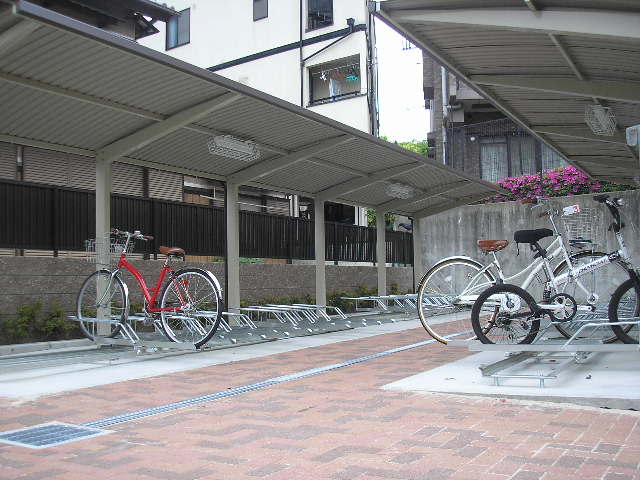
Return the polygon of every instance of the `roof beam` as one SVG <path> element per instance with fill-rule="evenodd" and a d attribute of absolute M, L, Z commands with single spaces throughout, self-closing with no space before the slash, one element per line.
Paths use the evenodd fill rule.
<path fill-rule="evenodd" d="M 213 112 L 229 105 L 241 98 L 240 94 L 225 93 L 214 98 L 183 110 L 159 122 L 153 124 L 135 132 L 130 135 L 105 146 L 97 152 L 97 156 L 108 161 L 113 161 L 145 146 L 200 119 Z"/>
<path fill-rule="evenodd" d="M 574 155 L 569 157 L 574 161 L 580 163 L 585 163 L 604 166 L 637 169 L 637 161 L 626 157 L 592 156 L 586 155 L 581 156 L 579 155 Z"/>
<path fill-rule="evenodd" d="M 299 150 L 291 152 L 289 154 L 275 158 L 271 158 L 255 164 L 232 174 L 227 178 L 230 183 L 243 184 L 259 178 L 291 165 L 299 162 L 321 152 L 329 150 L 337 146 L 353 140 L 353 137 L 346 135 L 342 135 L 337 137 L 331 138 L 312 145 L 307 146 Z"/>
<path fill-rule="evenodd" d="M 534 131 L 541 134 L 588 140 L 600 142 L 611 143 L 626 145 L 626 138 L 624 134 L 617 132 L 612 136 L 607 136 L 595 135 L 590 129 L 578 127 L 554 126 L 533 126 Z"/>
<path fill-rule="evenodd" d="M 640 39 L 640 14 L 636 12 L 587 9 L 551 9 L 538 10 L 533 16 L 530 11 L 519 8 L 469 8 L 465 9 L 433 10 L 423 9 L 390 11 L 391 16 L 400 23 L 434 23 L 468 25 L 478 27 L 497 28 L 545 33 L 570 34 L 576 34 L 590 36 L 604 36 L 635 39 Z M 384 10 L 384 3 L 381 8 Z"/>
<path fill-rule="evenodd" d="M 55 86 L 36 80 L 26 78 L 13 74 L 5 72 L 0 72 L 0 80 L 47 93 L 49 93 L 82 102 L 137 116 L 143 118 L 156 121 L 164 121 L 168 116 L 127 105 L 122 104 L 79 92 Z M 317 164 L 344 171 L 353 175 L 363 176 L 367 173 L 346 166 L 320 159 L 311 158 L 306 160 Z M 187 125 L 182 128 L 208 136 L 226 134 L 226 132 L 218 131 L 210 129 L 197 125 Z M 258 149 L 264 150 L 283 155 L 291 153 L 286 150 L 263 143 L 258 143 Z"/>
<path fill-rule="evenodd" d="M 423 167 L 427 164 L 421 163 L 414 163 L 388 168 L 374 172 L 364 177 L 352 179 L 324 190 L 317 192 L 314 197 L 324 200 L 331 200 L 338 197 L 366 187 L 385 180 L 389 180 L 395 176 Z"/>
<path fill-rule="evenodd" d="M 26 20 L 22 20 L 0 33 L 0 54 L 3 54 L 7 52 L 15 45 L 27 37 L 40 26 L 38 23 Z"/>
<path fill-rule="evenodd" d="M 408 199 L 397 199 L 389 201 L 380 205 L 377 208 L 384 211 L 393 211 L 396 209 L 401 209 L 409 205 L 414 204 L 456 189 L 469 183 L 465 180 L 439 186 L 428 190 L 415 197 Z"/>
<path fill-rule="evenodd" d="M 540 76 L 500 75 L 470 75 L 470 80 L 478 85 L 500 86 L 528 90 L 535 90 L 580 97 L 596 97 L 602 99 L 634 103 L 640 103 L 640 84 L 618 81 L 586 80 L 579 80 L 571 78 L 564 78 Z"/>

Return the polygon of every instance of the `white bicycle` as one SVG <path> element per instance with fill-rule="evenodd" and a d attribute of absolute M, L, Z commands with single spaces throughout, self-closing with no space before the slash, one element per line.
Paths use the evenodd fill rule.
<path fill-rule="evenodd" d="M 614 288 L 635 274 L 620 231 L 614 231 L 621 249 L 611 254 L 594 251 L 596 235 L 600 226 L 597 220 L 597 211 L 574 205 L 561 210 L 550 208 L 538 216 L 548 216 L 553 229 L 520 230 L 514 233 L 514 240 L 518 243 L 528 243 L 534 253 L 533 261 L 523 269 L 506 277 L 496 253 L 510 244 L 505 240 L 478 240 L 478 247 L 487 255 L 493 255 L 493 261 L 486 266 L 469 257 L 460 256 L 445 258 L 432 267 L 423 277 L 418 287 L 418 312 L 422 325 L 432 337 L 443 343 L 447 343 L 445 336 L 451 330 L 469 330 L 469 318 L 470 310 L 480 295 L 490 287 L 513 283 L 522 278 L 520 287 L 541 300 L 536 306 L 547 312 L 557 330 L 566 338 L 570 338 L 580 326 L 580 322 L 571 322 L 578 313 L 600 313 L 606 317 L 608 301 Z M 614 224 L 621 224 L 618 208 L 621 204 L 621 200 L 610 201 L 606 195 L 593 197 L 599 203 L 606 203 L 614 217 Z M 559 216 L 565 225 L 569 239 L 566 243 L 557 226 Z M 485 339 L 495 324 L 485 322 L 482 328 Z M 543 238 L 555 237 L 545 250 L 539 243 Z M 529 327 L 526 334 L 520 332 L 521 340 L 533 340 Z M 617 336 L 611 335 L 601 340 L 608 342 L 617 341 Z M 615 264 L 612 268 L 594 271 L 610 263 Z M 546 202 L 538 201 L 537 206 L 543 206 Z M 475 330 L 469 337 L 478 336 Z M 448 313 L 448 315 L 434 315 L 434 313 Z M 571 252 L 570 247 L 579 250 Z M 632 326 L 625 326 L 626 331 Z"/>

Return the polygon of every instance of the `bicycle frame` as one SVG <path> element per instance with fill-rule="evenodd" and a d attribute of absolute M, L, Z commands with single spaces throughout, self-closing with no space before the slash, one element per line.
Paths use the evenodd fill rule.
<path fill-rule="evenodd" d="M 122 268 L 130 272 L 136 280 L 144 296 L 146 304 L 146 309 L 148 313 L 159 313 L 167 311 L 175 312 L 183 310 L 183 306 L 187 303 L 182 294 L 181 289 L 177 288 L 176 290 L 178 294 L 181 305 L 180 307 L 156 307 L 157 298 L 160 292 L 162 285 L 167 274 L 172 275 L 173 270 L 169 264 L 169 259 L 166 260 L 162 268 L 154 289 L 149 290 L 145 281 L 141 273 L 132 265 L 127 261 L 126 256 L 127 248 L 132 237 L 128 237 L 122 252 L 121 252 L 117 266 L 115 270 L 111 272 L 111 278 L 102 298 L 96 303 L 100 304 L 104 300 L 104 296 L 108 293 L 111 283 L 115 277 L 119 276 Z M 171 281 L 176 282 L 172 277 Z M 126 294 L 128 295 L 128 289 Z"/>

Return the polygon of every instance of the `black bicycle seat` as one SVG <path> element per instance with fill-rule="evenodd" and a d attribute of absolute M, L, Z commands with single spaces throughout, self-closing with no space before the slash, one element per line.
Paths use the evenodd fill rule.
<path fill-rule="evenodd" d="M 543 228 L 545 229 L 525 230 L 519 230 L 514 233 L 514 241 L 517 243 L 527 243 L 531 244 L 535 243 L 544 238 L 550 237 L 554 235 L 553 231 L 549 229 Z"/>

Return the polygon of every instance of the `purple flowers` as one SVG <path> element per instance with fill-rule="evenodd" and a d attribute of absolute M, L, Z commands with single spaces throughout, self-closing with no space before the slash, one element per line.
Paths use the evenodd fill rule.
<path fill-rule="evenodd" d="M 488 199 L 485 203 L 492 203 L 519 200 L 526 198 L 568 196 L 598 192 L 602 192 L 628 190 L 634 188 L 630 186 L 592 180 L 585 174 L 573 166 L 569 166 L 553 170 L 546 171 L 539 175 L 533 175 L 529 174 L 518 177 L 511 177 L 500 180 L 496 183 L 510 193 L 500 194 Z"/>

